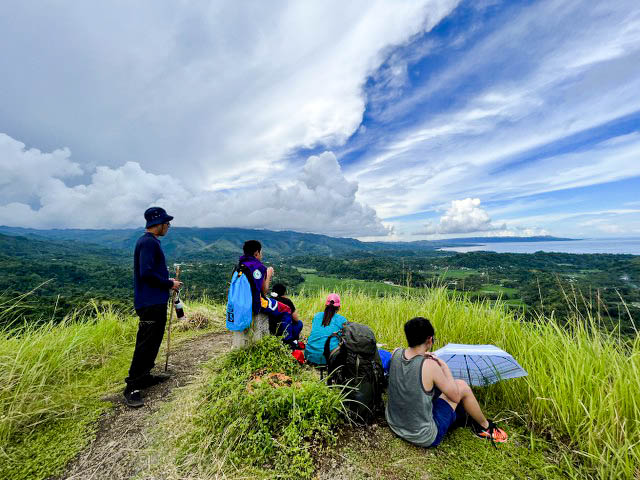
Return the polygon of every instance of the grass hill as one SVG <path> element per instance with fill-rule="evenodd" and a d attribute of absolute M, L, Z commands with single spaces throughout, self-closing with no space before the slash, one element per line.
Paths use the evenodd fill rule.
<path fill-rule="evenodd" d="M 463 430 L 448 436 L 438 450 L 415 449 L 391 435 L 383 421 L 368 429 L 348 427 L 341 413 L 340 391 L 327 388 L 312 369 L 297 366 L 273 338 L 251 349 L 222 355 L 207 365 L 186 388 L 175 390 L 164 408 L 148 420 L 144 435 L 151 442 L 144 453 L 150 459 L 136 475 L 146 478 L 424 478 L 439 480 L 500 475 L 505 478 L 580 478 L 635 479 L 640 473 L 640 411 L 637 407 L 637 387 L 640 382 L 640 338 L 627 339 L 598 329 L 594 318 L 570 318 L 565 329 L 552 318 L 539 317 L 535 322 L 522 322 L 500 304 L 477 303 L 444 289 L 425 290 L 423 296 L 390 295 L 376 298 L 359 292 L 343 292 L 343 314 L 351 320 L 369 324 L 388 349 L 404 345 L 402 323 L 415 315 L 425 315 L 433 321 L 439 343 L 493 343 L 513 354 L 530 375 L 476 390 L 484 409 L 508 430 L 512 441 L 495 449 Z M 61 473 L 65 464 L 94 438 L 96 418 L 109 406 L 101 396 L 120 390 L 135 337 L 135 319 L 108 309 L 99 311 L 70 323 L 3 333 L 0 337 L 0 394 L 0 448 L 5 459 L 0 465 L 0 477 L 38 479 Z M 304 320 L 321 308 L 325 291 L 293 299 Z M 280 372 L 289 376 L 292 382 L 281 385 L 251 383 L 258 373 Z M 220 315 L 223 308 L 214 305 L 205 307 Z M 109 446 L 111 454 L 118 454 L 118 441 Z"/>

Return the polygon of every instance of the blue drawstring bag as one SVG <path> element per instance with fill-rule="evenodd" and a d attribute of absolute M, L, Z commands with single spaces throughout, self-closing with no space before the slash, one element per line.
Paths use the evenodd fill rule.
<path fill-rule="evenodd" d="M 229 290 L 226 313 L 226 328 L 232 331 L 242 331 L 250 327 L 252 322 L 254 292 L 255 286 L 250 279 L 249 270 L 245 265 L 241 264 L 234 269 Z"/>

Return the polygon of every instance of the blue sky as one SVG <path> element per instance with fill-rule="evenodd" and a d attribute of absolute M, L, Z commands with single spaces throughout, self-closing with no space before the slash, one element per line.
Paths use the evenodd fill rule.
<path fill-rule="evenodd" d="M 453 200 L 477 197 L 481 204 L 459 212 L 473 228 L 473 208 L 485 210 L 493 221 L 488 224 L 481 215 L 478 225 L 492 225 L 484 234 L 505 234 L 509 231 L 536 231 L 559 235 L 584 236 L 638 234 L 640 178 L 640 137 L 639 18 L 631 3 L 616 2 L 616 9 L 602 8 L 580 2 L 495 2 L 479 8 L 476 2 L 464 2 L 431 31 L 396 49 L 377 74 L 368 80 L 366 90 L 370 98 L 361 131 L 355 134 L 338 156 L 347 171 L 358 179 L 364 201 L 383 196 L 388 204 L 377 211 L 401 233 L 438 231 L 438 222 Z M 442 226 L 442 235 L 464 233 L 461 228 Z M 415 187 L 403 191 L 403 187 L 418 177 Z M 418 228 L 429 221 L 431 228 Z"/>
<path fill-rule="evenodd" d="M 156 2 L 141 2 L 135 9 L 121 1 L 108 6 L 89 1 L 61 13 L 55 2 L 26 2 L 12 6 L 0 22 L 0 52 L 7 61 L 0 69 L 0 157 L 0 223 L 38 227 L 116 227 L 137 225 L 145 206 L 161 203 L 174 213 L 178 224 L 286 229 L 381 240 L 410 240 L 465 236 L 545 234 L 578 237 L 640 236 L 640 5 L 635 1 L 480 1 L 426 0 L 411 2 L 293 2 L 184 4 L 177 11 Z"/>

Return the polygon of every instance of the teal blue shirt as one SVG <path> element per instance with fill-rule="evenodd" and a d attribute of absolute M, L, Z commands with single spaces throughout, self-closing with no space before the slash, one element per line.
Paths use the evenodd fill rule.
<path fill-rule="evenodd" d="M 331 334 L 340 330 L 347 319 L 337 313 L 333 317 L 328 326 L 322 326 L 324 312 L 319 312 L 313 317 L 311 329 L 311 333 L 308 339 L 305 350 L 305 358 L 311 362 L 320 365 L 325 365 L 326 361 L 324 354 L 324 347 L 327 339 Z M 338 338 L 332 338 L 330 345 L 331 350 L 338 346 Z"/>

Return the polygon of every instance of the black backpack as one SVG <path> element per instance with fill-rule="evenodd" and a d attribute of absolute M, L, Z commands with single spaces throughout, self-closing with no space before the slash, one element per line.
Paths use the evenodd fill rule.
<path fill-rule="evenodd" d="M 350 387 L 347 397 L 347 406 L 351 413 L 350 418 L 357 423 L 368 423 L 383 411 L 382 393 L 386 387 L 386 381 L 374 333 L 368 326 L 362 324 L 347 322 L 339 332 L 333 334 L 325 341 L 324 354 L 327 361 L 328 377 L 328 384 L 344 385 Z M 330 342 L 332 337 L 337 337 L 340 345 L 330 352 Z"/>

